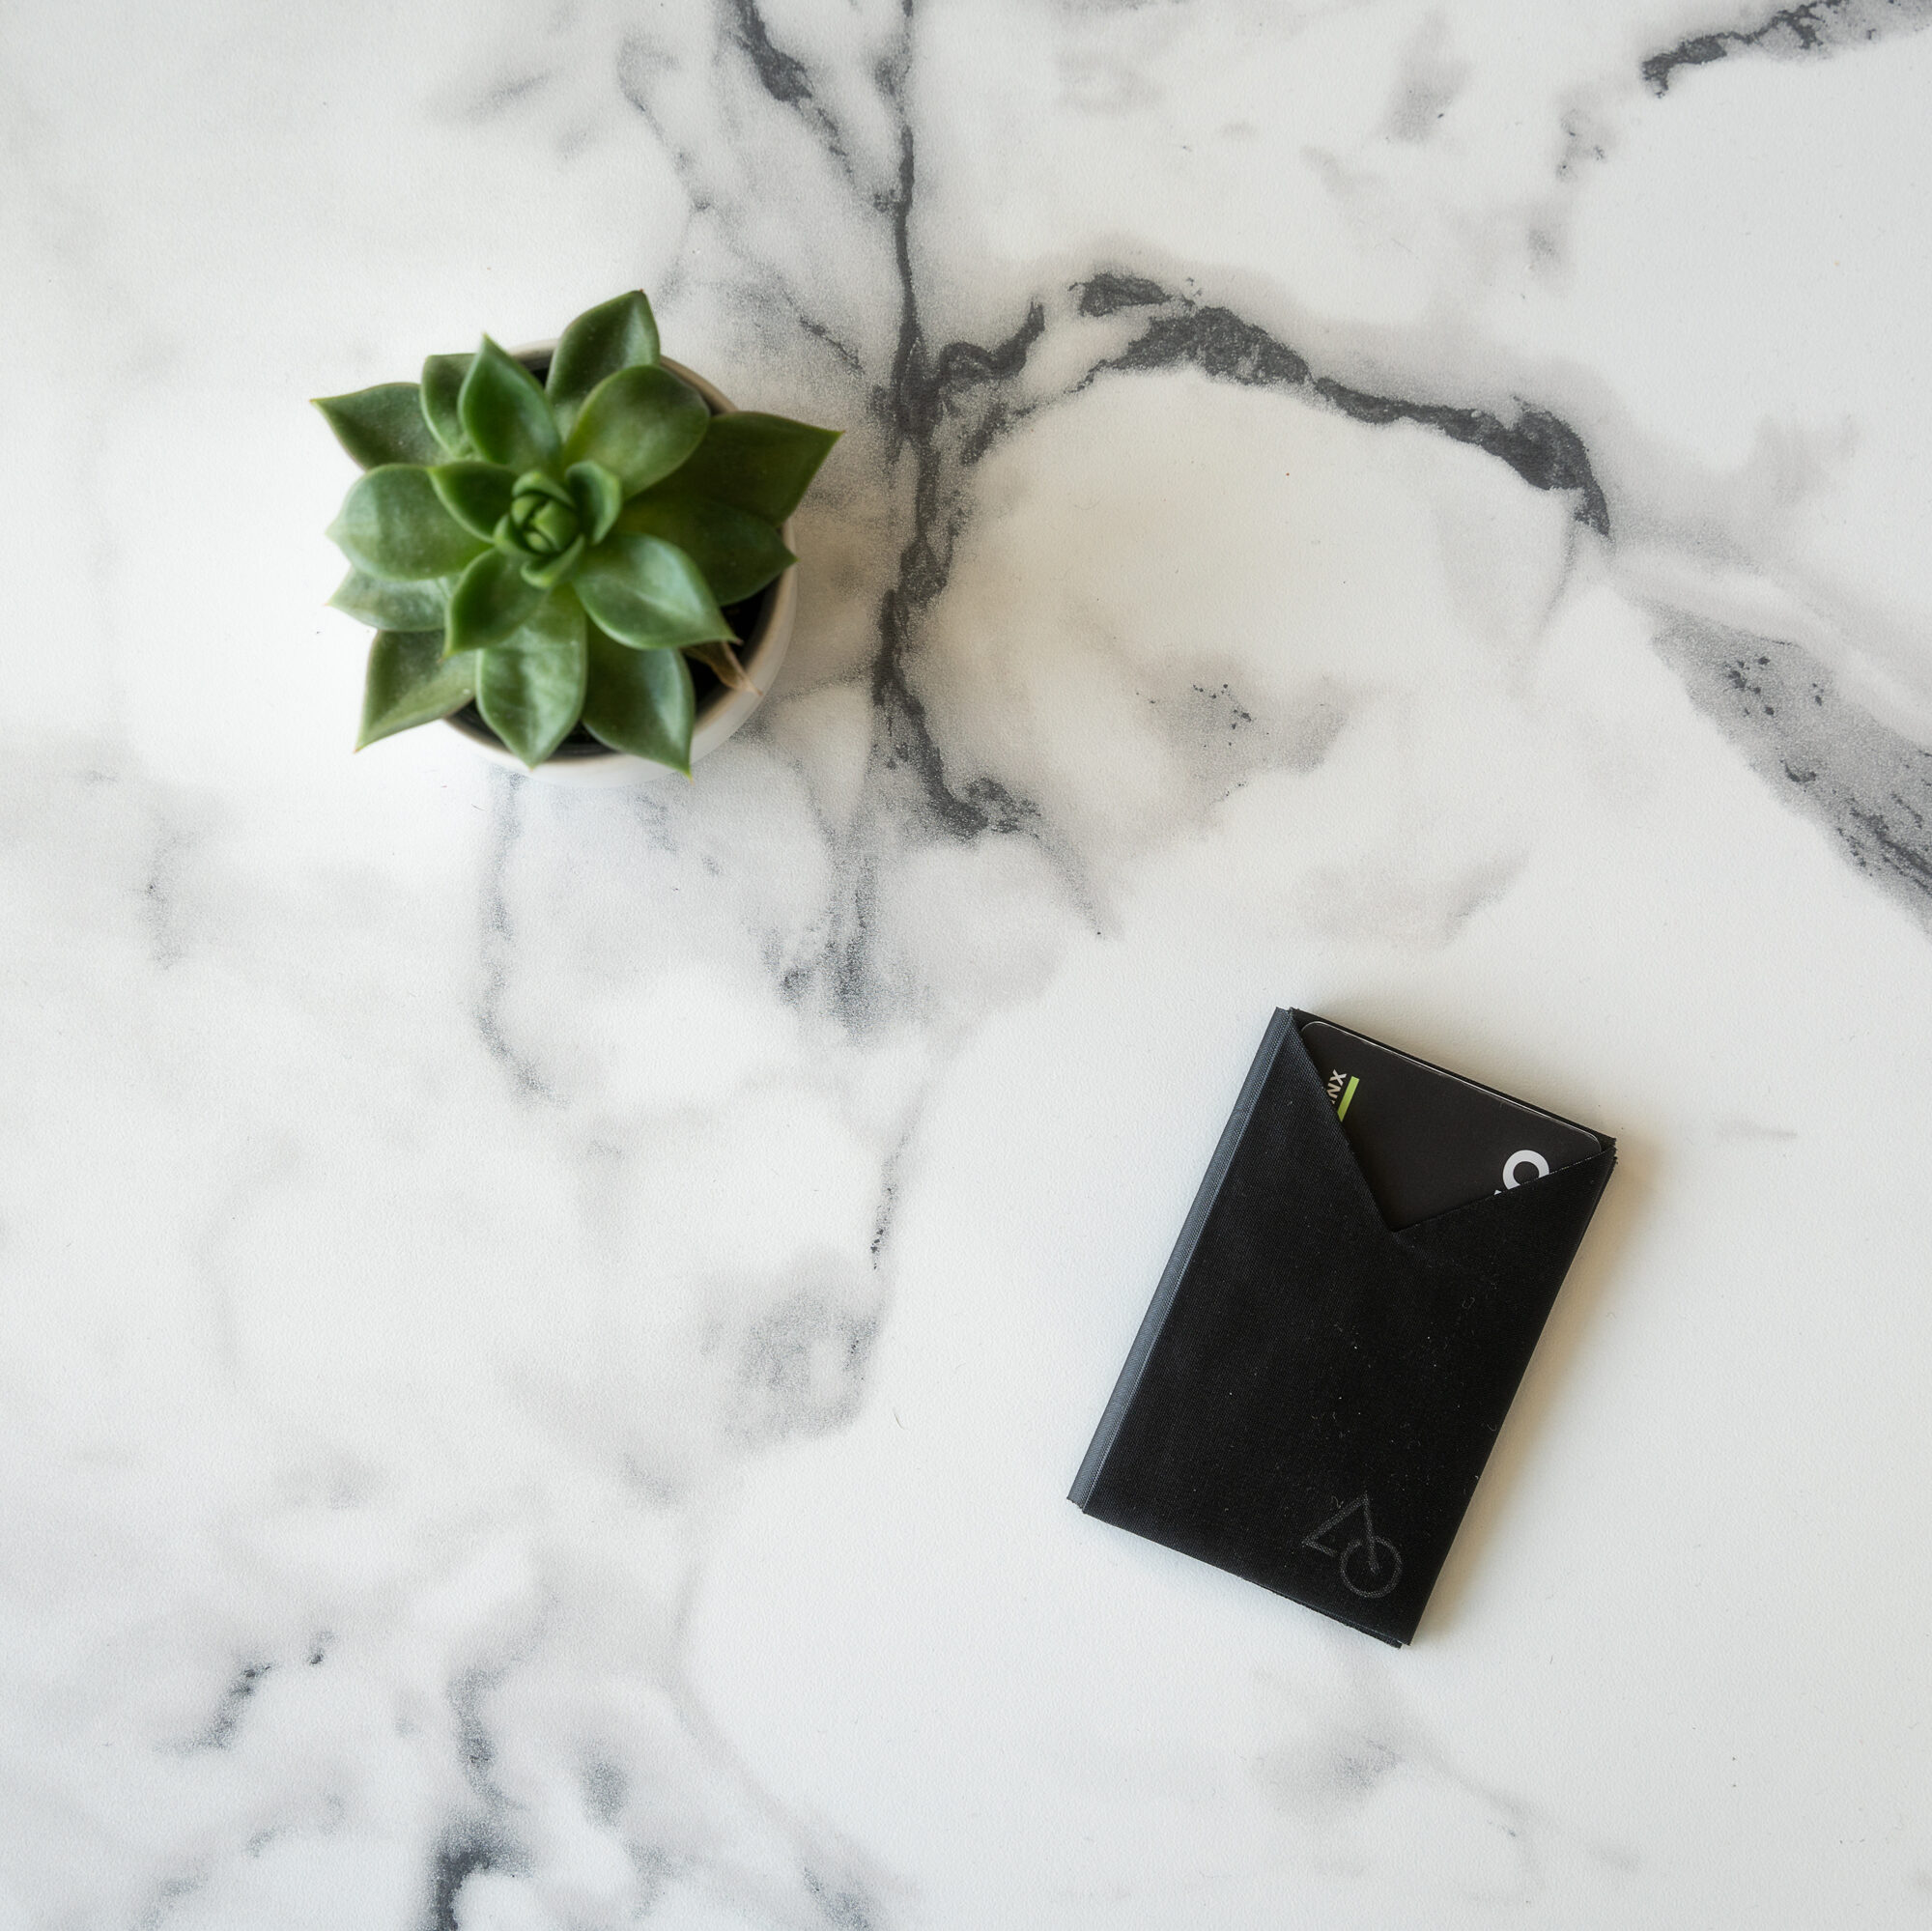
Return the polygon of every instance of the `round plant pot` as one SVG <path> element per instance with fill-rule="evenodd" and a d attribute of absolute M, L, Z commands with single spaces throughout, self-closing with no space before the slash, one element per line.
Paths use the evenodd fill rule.
<path fill-rule="evenodd" d="M 797 598 L 795 563 L 753 597 L 724 611 L 744 639 L 737 652 L 754 690 L 731 690 L 702 664 L 692 664 L 697 697 L 692 744 L 693 764 L 725 742 L 762 703 L 785 657 L 793 625 Z M 625 785 L 670 776 L 669 767 L 604 747 L 580 723 L 548 759 L 531 771 L 495 736 L 472 703 L 444 720 L 481 754 L 519 774 L 547 781 L 582 786 Z M 698 391 L 716 416 L 735 412 L 735 406 L 706 379 L 666 356 L 662 365 Z M 554 342 L 528 346 L 513 353 L 537 374 L 546 374 Z M 780 530 L 786 549 L 795 551 L 793 523 L 788 519 Z"/>

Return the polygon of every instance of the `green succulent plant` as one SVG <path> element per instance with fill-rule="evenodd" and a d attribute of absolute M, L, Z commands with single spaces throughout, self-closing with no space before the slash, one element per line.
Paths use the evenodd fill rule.
<path fill-rule="evenodd" d="M 328 532 L 353 566 L 330 603 L 374 629 L 357 748 L 475 704 L 489 727 L 531 769 L 549 757 L 579 721 L 604 745 L 688 772 L 696 696 L 688 658 L 704 662 L 725 685 L 749 688 L 724 608 L 753 597 L 795 560 L 780 533 L 838 433 L 754 412 L 713 416 L 701 394 L 660 363 L 658 330 L 646 298 L 631 292 L 581 314 L 561 334 L 543 382 L 486 336 L 474 355 L 430 356 L 417 383 L 389 383 L 316 402 L 345 450 L 363 469 Z"/>

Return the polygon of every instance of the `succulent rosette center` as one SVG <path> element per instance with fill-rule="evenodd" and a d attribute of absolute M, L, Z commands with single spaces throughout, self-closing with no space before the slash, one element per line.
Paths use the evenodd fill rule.
<path fill-rule="evenodd" d="M 515 486 L 508 514 L 509 531 L 517 547 L 536 560 L 547 560 L 564 554 L 582 533 L 580 513 L 567 489 L 541 471 L 530 471 L 519 479 Z"/>

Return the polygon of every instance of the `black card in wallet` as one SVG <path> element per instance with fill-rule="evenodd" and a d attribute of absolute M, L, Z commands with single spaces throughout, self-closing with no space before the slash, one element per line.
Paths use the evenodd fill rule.
<path fill-rule="evenodd" d="M 1300 1036 L 1315 1014 L 1276 1011 L 1071 1492 L 1086 1513 L 1238 1575 L 1393 1644 L 1410 1640 L 1554 1298 L 1615 1160 L 1609 1138 L 1558 1122 L 1594 1152 L 1561 1165 L 1522 1154 L 1494 1190 L 1399 1229 L 1387 1223 L 1337 1115 L 1337 1098 Z M 1491 1107 L 1520 1105 L 1410 1060 L 1414 1071 L 1462 1085 Z"/>

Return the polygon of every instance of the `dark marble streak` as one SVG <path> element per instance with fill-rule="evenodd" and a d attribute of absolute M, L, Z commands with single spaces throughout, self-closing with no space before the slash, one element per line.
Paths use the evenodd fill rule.
<path fill-rule="evenodd" d="M 1932 753 L 1841 696 L 1828 668 L 1799 644 L 1728 630 L 1671 609 L 1660 615 L 1659 647 L 1747 759 L 1801 812 L 1826 825 L 1852 864 L 1922 917 L 1932 918 Z M 1526 403 L 1509 423 L 1490 412 L 1371 393 L 1316 374 L 1302 353 L 1226 306 L 1199 303 L 1143 276 L 1109 269 L 1077 285 L 1077 311 L 1090 319 L 1148 310 L 1148 325 L 1125 350 L 1097 363 L 1065 392 L 1073 393 L 1105 373 L 1153 372 L 1190 365 L 1218 381 L 1301 393 L 1367 425 L 1411 422 L 1493 456 L 1534 489 L 1574 494 L 1576 520 L 1606 539 L 1613 533 L 1610 507 L 1582 437 L 1562 418 Z M 940 358 L 984 382 L 1017 376 L 1043 325 L 1037 303 L 1020 331 L 990 353 L 952 343 Z M 961 440 L 962 468 L 995 439 L 981 432 Z M 943 549 L 947 557 L 966 510 L 955 495 Z M 1048 403 L 999 412 L 1001 431 Z M 944 569 L 934 571 L 931 597 L 944 587 Z"/>
<path fill-rule="evenodd" d="M 556 1095 L 532 1060 L 518 1051 L 505 1029 L 503 1011 L 514 956 L 514 927 L 505 882 L 522 826 L 521 776 L 497 769 L 493 775 L 489 846 L 485 857 L 479 942 L 480 985 L 472 1008 L 475 1032 L 489 1057 L 501 1068 L 524 1097 L 554 1103 Z"/>
<path fill-rule="evenodd" d="M 803 116 L 850 179 L 855 179 L 851 159 L 838 123 L 817 101 L 805 65 L 776 45 L 754 0 L 724 0 L 734 41 L 752 66 L 761 87 L 770 98 Z"/>
<path fill-rule="evenodd" d="M 1134 343 L 1093 372 L 1160 370 L 1190 364 L 1216 379 L 1249 385 L 1302 391 L 1353 420 L 1373 426 L 1408 422 L 1479 449 L 1502 462 L 1535 490 L 1576 493 L 1576 519 L 1606 538 L 1610 533 L 1609 509 L 1581 437 L 1557 415 L 1523 403 L 1509 424 L 1489 411 L 1373 393 L 1314 373 L 1306 357 L 1265 329 L 1223 306 L 1199 304 L 1142 278 L 1101 273 L 1081 286 L 1080 309 L 1087 316 L 1104 316 L 1134 308 L 1159 309 Z"/>
<path fill-rule="evenodd" d="M 225 1691 L 220 1704 L 207 1728 L 185 1746 L 187 1750 L 226 1749 L 233 1742 L 244 1708 L 272 1665 L 266 1661 L 242 1666 Z"/>
<path fill-rule="evenodd" d="M 863 1889 L 851 1884 L 826 1878 L 808 1867 L 802 1875 L 805 1889 L 821 1915 L 825 1923 L 838 1931 L 878 1931 L 884 1920 L 878 1915 L 878 1906 Z"/>
<path fill-rule="evenodd" d="M 457 1909 L 460 1896 L 470 1876 L 499 1867 L 494 1842 L 487 1832 L 459 1829 L 439 1847 L 430 1875 L 429 1894 L 421 1923 L 421 1931 L 461 1931 Z"/>
<path fill-rule="evenodd" d="M 1932 753 L 1840 696 L 1832 670 L 1803 645 L 1726 627 L 1678 611 L 1664 611 L 1659 614 L 1656 645 L 1682 677 L 1691 697 L 1720 727 L 1750 764 L 1793 808 L 1824 828 L 1858 869 L 1922 919 L 1932 919 Z"/>
<path fill-rule="evenodd" d="M 895 162 L 887 181 L 869 191 L 870 210 L 888 223 L 897 317 L 891 363 L 867 397 L 910 523 L 893 575 L 879 598 L 870 677 L 873 744 L 861 829 L 842 857 L 843 902 L 829 919 L 826 951 L 810 968 L 790 967 L 783 989 L 794 1002 L 815 991 L 844 1024 L 859 1029 L 877 1016 L 883 998 L 875 945 L 878 868 L 888 846 L 927 838 L 959 841 L 1035 830 L 1041 817 L 1037 806 L 983 774 L 953 783 L 908 667 L 930 609 L 948 586 L 956 540 L 971 514 L 961 473 L 1012 425 L 1017 414 L 1006 392 L 1046 327 L 1037 302 L 1009 336 L 990 346 L 956 339 L 934 348 L 922 314 L 912 238 L 918 185 L 917 140 L 907 95 L 914 16 L 913 0 L 902 0 L 897 36 L 873 68 L 872 81 L 889 115 Z M 856 189 L 862 187 L 838 119 L 818 100 L 806 67 L 777 44 L 754 0 L 730 0 L 730 34 L 765 93 L 821 138 Z M 823 322 L 800 313 L 798 325 L 863 375 L 865 362 Z"/>
<path fill-rule="evenodd" d="M 459 1931 L 458 1903 L 470 1876 L 491 1870 L 522 1871 L 525 1860 L 503 1827 L 511 1805 L 490 1776 L 497 1753 L 482 1713 L 482 1700 L 500 1675 L 481 1668 L 470 1670 L 451 1685 L 447 1694 L 464 1775 L 481 1807 L 460 1813 L 450 1821 L 432 1860 L 420 1931 Z"/>
<path fill-rule="evenodd" d="M 1691 36 L 1641 62 L 1642 80 L 1660 97 L 1666 93 L 1678 70 L 1714 63 L 1740 53 L 1760 52 L 1788 58 L 1828 54 L 1896 32 L 1910 32 L 1932 23 L 1932 0 L 1805 0 L 1805 4 L 1780 10 L 1750 30 L 1719 30 Z"/>

